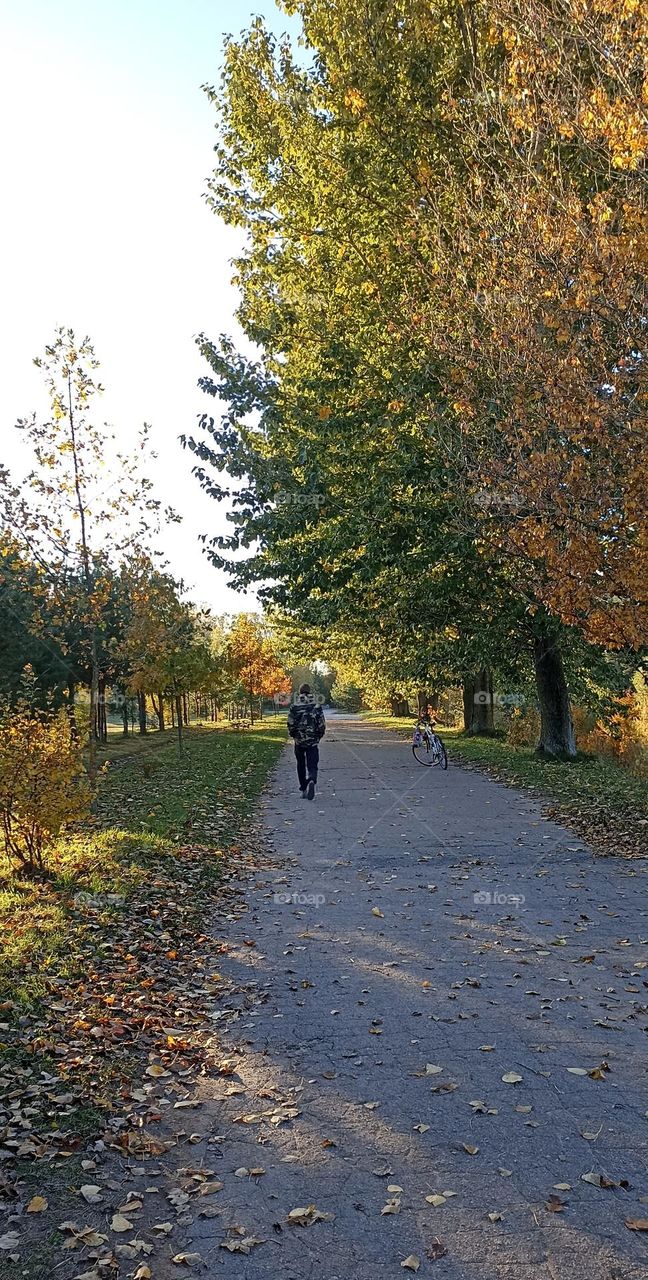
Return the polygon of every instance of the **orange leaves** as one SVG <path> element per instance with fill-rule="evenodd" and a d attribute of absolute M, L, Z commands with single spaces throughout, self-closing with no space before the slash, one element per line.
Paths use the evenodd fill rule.
<path fill-rule="evenodd" d="M 358 89 L 354 88 L 349 88 L 344 95 L 344 102 L 354 115 L 358 115 L 362 113 L 366 107 L 366 100 Z"/>

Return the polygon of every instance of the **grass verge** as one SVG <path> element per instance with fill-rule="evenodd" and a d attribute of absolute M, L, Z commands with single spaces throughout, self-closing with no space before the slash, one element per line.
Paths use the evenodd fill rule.
<path fill-rule="evenodd" d="M 202 1061 L 200 1033 L 219 987 L 212 960 L 221 945 L 209 930 L 215 891 L 228 911 L 237 892 L 227 884 L 230 864 L 257 866 L 262 847 L 254 815 L 255 801 L 286 740 L 283 718 L 272 717 L 242 732 L 223 726 L 189 730 L 182 754 L 170 738 L 127 756 L 124 745 L 109 757 L 91 820 L 58 844 L 51 854 L 52 879 L 42 884 L 15 879 L 8 864 L 0 864 L 0 1145 L 3 1161 L 0 1192 L 10 1197 L 33 1184 L 56 1191 L 56 1178 L 106 1125 L 124 1151 L 136 1151 L 141 1140 L 128 1118 L 138 1104 L 132 1081 L 142 1078 L 147 1062 L 171 1060 L 189 1072 Z"/>
<path fill-rule="evenodd" d="M 597 853 L 630 857 L 648 856 L 648 783 L 614 761 L 583 755 L 570 763 L 546 761 L 535 755 L 532 747 L 510 745 L 498 738 L 465 736 L 460 730 L 439 728 L 451 759 L 459 764 L 479 769 L 500 782 L 534 792 L 544 805 L 548 815 L 574 829 L 589 842 Z M 394 718 L 378 713 L 365 713 L 364 719 L 411 739 L 414 723 L 412 718 Z"/>

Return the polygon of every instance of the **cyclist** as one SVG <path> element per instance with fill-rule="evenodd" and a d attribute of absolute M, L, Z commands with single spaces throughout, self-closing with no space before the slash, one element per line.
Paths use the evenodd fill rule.
<path fill-rule="evenodd" d="M 299 700 L 290 707 L 287 720 L 288 732 L 293 739 L 301 798 L 313 800 L 317 781 L 319 756 L 319 742 L 325 733 L 325 723 L 322 707 L 316 704 L 309 684 L 301 684 L 299 691 Z"/>

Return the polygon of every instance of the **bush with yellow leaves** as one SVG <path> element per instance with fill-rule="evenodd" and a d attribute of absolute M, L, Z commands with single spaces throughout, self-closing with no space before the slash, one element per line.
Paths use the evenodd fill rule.
<path fill-rule="evenodd" d="M 87 780 L 79 747 L 73 738 L 66 711 L 37 710 L 26 700 L 15 706 L 0 706 L 0 832 L 8 858 L 24 875 L 35 876 L 46 871 L 46 854 L 64 828 L 88 815 L 92 798 L 92 791 Z"/>
<path fill-rule="evenodd" d="M 648 685 L 641 673 L 634 676 L 632 688 L 626 695 L 617 699 L 618 710 L 605 724 L 576 707 L 574 717 L 579 745 L 584 750 L 603 758 L 614 759 L 629 769 L 638 777 L 648 779 Z"/>

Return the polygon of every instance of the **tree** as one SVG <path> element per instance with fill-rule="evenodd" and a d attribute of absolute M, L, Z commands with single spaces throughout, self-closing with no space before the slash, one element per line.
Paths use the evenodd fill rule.
<path fill-rule="evenodd" d="M 212 547 L 214 562 L 227 565 L 241 583 L 270 578 L 264 592 L 307 625 L 338 625 L 353 601 L 372 634 L 401 635 L 398 613 L 419 637 L 421 680 L 433 671 L 429 640 L 456 631 L 468 683 L 489 664 L 493 638 L 507 636 L 509 665 L 535 657 L 537 687 L 547 726 L 540 748 L 571 756 L 574 744 L 560 642 L 636 643 L 643 605 L 633 558 L 642 547 L 638 498 L 645 459 L 638 449 L 635 391 L 644 366 L 631 349 L 643 313 L 636 273 L 636 182 L 616 183 L 614 209 L 628 232 L 601 245 L 598 195 L 607 173 L 599 163 L 593 192 L 586 187 L 591 148 L 612 145 L 614 107 L 602 131 L 588 116 L 579 121 L 580 150 L 566 146 L 565 121 L 551 111 L 543 128 L 525 118 L 528 62 L 538 61 L 543 99 L 568 105 L 575 84 L 600 91 L 608 48 L 626 50 L 611 72 L 621 102 L 621 67 L 630 67 L 635 98 L 637 29 L 630 12 L 619 23 L 603 1 L 592 6 L 611 30 L 602 55 L 594 23 L 530 0 L 506 8 L 372 2 L 364 9 L 305 0 L 290 7 L 301 15 L 314 62 L 306 68 L 256 22 L 239 43 L 228 42 L 222 94 L 209 93 L 221 112 L 222 134 L 211 200 L 220 214 L 248 231 L 247 249 L 237 265 L 243 298 L 239 319 L 262 353 L 254 364 L 238 356 L 229 341 L 200 343 L 213 372 L 201 385 L 227 402 L 220 428 L 204 418 L 209 440 L 189 440 L 199 459 L 198 476 L 208 491 L 222 497 L 213 469 L 249 480 L 234 492 L 236 533 Z M 609 281 L 616 319 L 588 323 L 563 360 L 565 316 L 586 290 L 592 318 Z M 632 375 L 621 411 L 606 412 L 606 379 L 619 367 Z M 254 544 L 256 551 L 243 563 L 231 553 Z M 627 503 L 619 487 L 624 473 L 630 479 Z M 560 52 L 542 62 L 545 46 Z M 571 328 L 581 324 L 578 300 Z M 539 40 L 539 13 L 548 27 Z M 594 597 L 594 624 L 585 608 Z"/>
<path fill-rule="evenodd" d="M 262 714 L 261 699 L 273 697 L 277 693 L 290 692 L 291 684 L 277 658 L 272 644 L 259 619 L 249 614 L 240 614 L 235 620 L 227 639 L 227 646 L 230 668 L 249 696 L 251 718 L 254 719 L 254 700 L 258 698 Z"/>
<path fill-rule="evenodd" d="M 99 733 L 98 702 L 101 673 L 99 643 L 100 622 L 110 594 L 110 575 L 105 568 L 134 543 L 138 543 L 151 532 L 151 517 L 155 518 L 161 505 L 151 494 L 151 482 L 142 474 L 138 463 L 115 452 L 112 475 L 107 466 L 112 437 L 89 418 L 89 407 L 102 388 L 95 378 L 98 362 L 88 337 L 78 343 L 72 330 L 61 328 L 36 364 L 42 370 L 51 407 L 51 418 L 40 423 L 34 415 L 17 423 L 31 446 L 36 465 L 22 486 L 15 486 L 6 471 L 0 472 L 0 490 L 5 526 L 28 547 L 32 557 L 41 567 L 52 594 L 72 577 L 78 577 L 82 588 L 76 621 L 86 638 L 89 655 L 90 720 L 90 775 L 96 773 L 96 744 Z M 141 432 L 141 448 L 145 445 L 148 427 Z"/>

